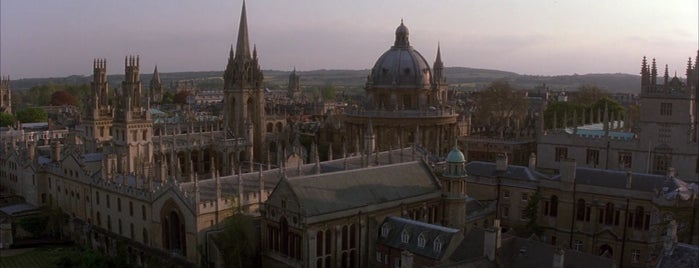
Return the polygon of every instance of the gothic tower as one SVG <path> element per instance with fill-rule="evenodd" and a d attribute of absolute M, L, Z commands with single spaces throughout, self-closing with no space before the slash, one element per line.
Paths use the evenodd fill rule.
<path fill-rule="evenodd" d="M 153 74 L 152 78 L 150 82 L 149 93 L 150 102 L 155 104 L 159 104 L 162 102 L 163 94 L 163 90 L 161 81 L 158 70 L 157 66 L 156 64 Z"/>
<path fill-rule="evenodd" d="M 139 57 L 128 56 L 125 60 L 125 76 L 118 99 L 117 109 L 113 125 L 114 134 L 113 141 L 115 151 L 117 158 L 117 172 L 124 174 L 128 174 L 151 175 L 153 150 L 152 135 L 153 124 L 148 99 L 143 99 L 142 93 L 141 82 L 139 76 Z"/>
<path fill-rule="evenodd" d="M 235 52 L 231 46 L 227 67 L 224 73 L 224 122 L 228 132 L 237 138 L 247 138 L 252 148 L 244 158 L 251 158 L 238 160 L 250 160 L 263 161 L 266 156 L 262 150 L 264 142 L 262 129 L 265 116 L 264 103 L 264 91 L 262 87 L 263 75 L 258 61 L 256 48 L 250 51 L 246 16 L 245 1 L 243 4 Z"/>
<path fill-rule="evenodd" d="M 433 95 L 437 98 L 436 104 L 446 104 L 447 98 L 447 93 L 448 85 L 446 81 L 446 78 L 443 73 L 444 67 L 441 57 L 441 48 L 439 44 L 438 46 L 437 53 L 435 61 L 433 65 L 433 72 L 434 76 L 433 87 Z"/>
<path fill-rule="evenodd" d="M 656 60 L 652 59 L 649 66 L 647 58 L 642 58 L 641 77 L 640 112 L 638 126 L 638 142 L 646 147 L 647 154 L 639 157 L 647 160 L 647 171 L 664 175 L 669 167 L 677 167 L 696 166 L 697 160 L 696 154 L 697 130 L 696 88 L 693 84 L 693 68 L 691 58 L 687 65 L 687 77 L 685 81 L 675 76 L 670 78 L 666 65 L 662 79 L 658 82 L 658 76 Z"/>
<path fill-rule="evenodd" d="M 300 82 L 300 76 L 296 73 L 296 69 L 295 68 L 289 76 L 288 89 L 288 97 L 294 99 L 295 99 L 299 97 L 301 93 Z"/>
<path fill-rule="evenodd" d="M 85 105 L 82 123 L 84 131 L 86 152 L 90 153 L 102 151 L 102 148 L 112 140 L 111 132 L 113 120 L 113 109 L 110 103 L 109 85 L 107 80 L 106 63 L 106 59 L 95 59 L 93 62 L 93 80 L 91 83 L 92 90 Z"/>
<path fill-rule="evenodd" d="M 10 80 L 9 76 L 5 77 L 0 78 L 0 112 L 9 113 L 11 113 L 11 97 Z"/>
<path fill-rule="evenodd" d="M 466 160 L 464 155 L 459 149 L 455 139 L 454 148 L 450 151 L 446 158 L 447 166 L 446 170 L 442 174 L 441 178 L 442 186 L 442 194 L 444 209 L 443 225 L 455 228 L 462 228 L 465 223 L 466 213 L 466 180 L 467 175 L 465 167 Z"/>

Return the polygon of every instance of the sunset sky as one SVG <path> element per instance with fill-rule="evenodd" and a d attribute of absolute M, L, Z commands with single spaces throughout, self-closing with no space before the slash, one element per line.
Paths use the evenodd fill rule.
<path fill-rule="evenodd" d="M 439 42 L 445 65 L 504 70 L 522 74 L 543 75 L 601 73 L 639 73 L 641 56 L 656 57 L 660 67 L 669 64 L 671 74 L 684 75 L 688 57 L 696 57 L 699 46 L 699 9 L 697 0 L 648 1 L 632 0 L 569 0 L 547 1 L 438 0 L 432 1 L 404 0 L 364 0 L 342 1 L 312 0 L 247 0 L 247 15 L 251 42 L 257 45 L 262 68 L 280 70 L 351 69 L 370 69 L 378 57 L 393 44 L 395 29 L 403 18 L 410 31 L 410 43 L 432 63 Z M 0 1 L 0 74 L 10 75 L 11 79 L 92 74 L 92 58 L 107 58 L 109 74 L 123 73 L 123 58 L 127 55 L 140 55 L 142 73 L 151 73 L 156 63 L 160 72 L 198 71 L 219 71 L 224 70 L 230 46 L 236 40 L 242 0 L 175 1 L 171 0 L 121 1 L 70 0 L 56 1 L 17 1 Z"/>

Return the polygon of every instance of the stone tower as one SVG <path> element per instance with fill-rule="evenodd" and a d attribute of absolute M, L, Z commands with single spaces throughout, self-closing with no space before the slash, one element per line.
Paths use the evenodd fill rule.
<path fill-rule="evenodd" d="M 288 97 L 294 99 L 299 98 L 301 94 L 300 81 L 300 76 L 296 73 L 296 69 L 295 68 L 289 76 L 288 89 Z"/>
<path fill-rule="evenodd" d="M 11 106 L 11 97 L 10 80 L 9 76 L 5 77 L 0 78 L 0 112 L 8 113 L 12 113 Z"/>
<path fill-rule="evenodd" d="M 465 167 L 466 159 L 464 155 L 459 149 L 455 141 L 454 147 L 449 153 L 446 158 L 447 166 L 441 177 L 444 212 L 443 225 L 456 228 L 462 228 L 465 223 L 466 215 L 466 179 L 467 175 Z"/>
<path fill-rule="evenodd" d="M 106 59 L 95 59 L 93 62 L 93 80 L 91 83 L 92 90 L 85 105 L 82 123 L 84 131 L 86 152 L 92 153 L 102 151 L 102 148 L 111 141 L 112 137 L 111 133 L 113 120 L 113 108 L 110 103 L 110 98 L 109 85 L 107 79 L 106 64 Z"/>
<path fill-rule="evenodd" d="M 159 104 L 162 102 L 163 94 L 163 89 L 162 85 L 157 66 L 155 66 L 155 67 L 152 78 L 150 82 L 149 92 L 149 96 L 150 102 L 155 104 Z"/>
<path fill-rule="evenodd" d="M 249 45 L 245 3 L 244 1 L 242 9 L 236 47 L 236 52 L 231 46 L 228 62 L 224 74 L 224 122 L 228 132 L 234 136 L 248 139 L 252 148 L 245 157 L 251 159 L 237 159 L 240 160 L 251 160 L 262 161 L 267 158 L 263 153 L 263 124 L 265 116 L 264 104 L 264 91 L 262 87 L 263 75 L 258 61 L 256 47 L 251 51 Z"/>
<path fill-rule="evenodd" d="M 693 67 L 691 57 L 687 64 L 686 80 L 680 79 L 676 74 L 672 77 L 668 74 L 667 65 L 662 79 L 657 79 L 658 74 L 655 59 L 649 60 L 643 56 L 641 70 L 640 119 L 638 124 L 639 134 L 639 143 L 647 146 L 648 155 L 643 158 L 647 159 L 648 171 L 652 173 L 664 174 L 669 167 L 696 166 L 697 160 L 696 152 L 698 131 L 698 113 L 696 100 L 697 88 L 696 66 Z"/>
<path fill-rule="evenodd" d="M 153 124 L 148 99 L 143 99 L 141 83 L 139 76 L 139 57 L 128 56 L 125 60 L 125 76 L 118 99 L 117 108 L 113 125 L 113 140 L 114 148 L 117 159 L 117 172 L 124 174 L 136 174 L 151 175 L 153 150 L 152 135 Z"/>

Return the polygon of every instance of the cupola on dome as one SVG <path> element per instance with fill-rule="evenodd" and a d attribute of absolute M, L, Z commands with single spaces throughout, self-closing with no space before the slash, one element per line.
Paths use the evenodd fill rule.
<path fill-rule="evenodd" d="M 395 88 L 424 88 L 431 86 L 431 70 L 429 64 L 421 54 L 410 46 L 409 39 L 409 31 L 402 21 L 395 31 L 395 41 L 393 46 L 379 57 L 372 69 L 370 80 L 373 86 Z"/>

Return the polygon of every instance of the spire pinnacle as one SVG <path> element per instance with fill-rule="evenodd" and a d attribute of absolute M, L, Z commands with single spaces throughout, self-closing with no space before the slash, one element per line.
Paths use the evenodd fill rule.
<path fill-rule="evenodd" d="M 243 2 L 240 21 L 239 26 L 238 37 L 236 47 L 237 55 L 236 53 L 236 58 L 239 57 L 250 58 L 250 53 L 248 33 L 247 25 L 246 10 L 246 5 L 244 0 Z"/>
<path fill-rule="evenodd" d="M 161 81 L 160 79 L 157 65 L 155 65 L 155 68 L 153 74 L 152 81 L 157 81 L 157 83 L 160 83 Z"/>

